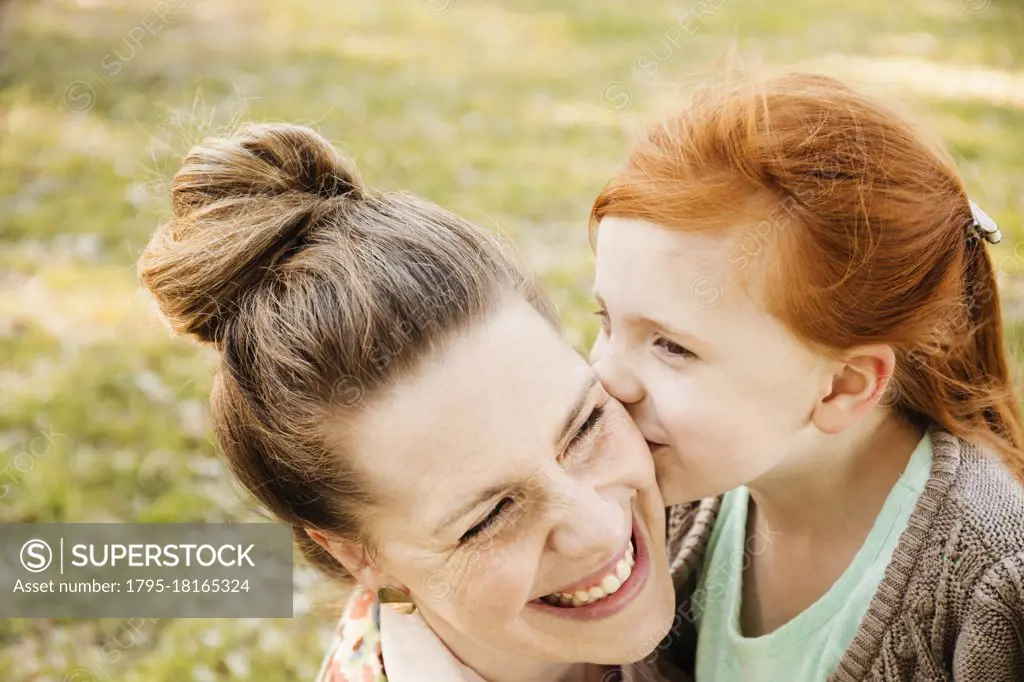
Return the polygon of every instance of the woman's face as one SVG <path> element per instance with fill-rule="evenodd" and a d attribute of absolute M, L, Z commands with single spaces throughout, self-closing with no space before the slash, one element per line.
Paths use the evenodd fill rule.
<path fill-rule="evenodd" d="M 525 302 L 514 301 L 455 339 L 358 420 L 351 445 L 379 502 L 364 524 L 375 551 L 372 575 L 359 574 L 363 581 L 407 589 L 428 623 L 457 652 L 464 647 L 549 661 L 617 663 L 640 659 L 652 650 L 672 625 L 674 598 L 665 555 L 664 510 L 646 443 L 620 404 L 609 397 L 586 362 Z"/>

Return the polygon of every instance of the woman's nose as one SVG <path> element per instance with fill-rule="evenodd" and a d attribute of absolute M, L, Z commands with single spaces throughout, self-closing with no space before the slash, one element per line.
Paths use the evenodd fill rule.
<path fill-rule="evenodd" d="M 566 505 L 560 510 L 559 521 L 554 527 L 549 538 L 549 545 L 552 550 L 563 556 L 596 562 L 618 550 L 628 534 L 628 519 L 624 519 L 624 509 L 620 503 L 589 488 L 585 493 L 562 499 L 559 503 Z"/>
<path fill-rule="evenodd" d="M 590 362 L 608 393 L 625 405 L 639 402 L 643 397 L 644 393 L 642 385 L 627 365 L 621 352 L 616 349 L 602 334 L 595 343 L 590 355 Z"/>

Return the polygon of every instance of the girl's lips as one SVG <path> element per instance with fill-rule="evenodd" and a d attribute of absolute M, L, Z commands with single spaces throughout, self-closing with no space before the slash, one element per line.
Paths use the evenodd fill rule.
<path fill-rule="evenodd" d="M 641 531 L 634 515 L 632 539 L 635 549 L 635 562 L 630 575 L 617 591 L 595 602 L 577 607 L 565 607 L 553 606 L 540 599 L 530 601 L 527 605 L 552 615 L 572 620 L 598 620 L 612 616 L 624 609 L 637 597 L 644 588 L 650 575 L 650 553 L 647 539 Z"/>

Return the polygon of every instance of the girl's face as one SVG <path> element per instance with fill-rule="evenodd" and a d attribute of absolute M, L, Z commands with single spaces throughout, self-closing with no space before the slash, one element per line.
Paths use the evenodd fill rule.
<path fill-rule="evenodd" d="M 472 650 L 490 660 L 509 655 L 547 661 L 615 663 L 637 660 L 653 650 L 672 624 L 674 599 L 665 553 L 664 510 L 646 443 L 621 405 L 607 394 L 589 365 L 525 302 L 510 302 L 485 322 L 464 333 L 372 407 L 349 436 L 378 504 L 364 522 L 375 553 L 371 565 L 355 576 L 373 589 L 388 585 L 408 590 L 426 620 L 457 654 Z"/>
<path fill-rule="evenodd" d="M 598 226 L 595 293 L 604 325 L 590 357 L 607 391 L 625 405 L 649 445 L 655 461 L 659 484 L 667 504 L 675 504 L 721 493 L 754 480 L 778 466 L 786 455 L 805 447 L 812 435 L 811 413 L 830 381 L 823 364 L 778 321 L 761 307 L 739 282 L 756 282 L 758 272 L 742 272 L 748 258 L 741 245 L 719 237 L 679 232 L 632 219 L 605 217 Z M 750 262 L 750 270 L 762 264 Z"/>

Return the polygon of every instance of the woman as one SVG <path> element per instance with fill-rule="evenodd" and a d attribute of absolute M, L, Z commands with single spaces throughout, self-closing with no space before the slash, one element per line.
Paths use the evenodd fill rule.
<path fill-rule="evenodd" d="M 364 186 L 351 162 L 310 129 L 285 125 L 249 126 L 228 139 L 209 139 L 189 153 L 173 182 L 171 220 L 158 230 L 139 262 L 140 275 L 174 330 L 214 346 L 221 354 L 211 396 L 217 436 L 233 474 L 280 520 L 293 525 L 299 546 L 314 566 L 356 588 L 320 680 L 558 680 L 609 679 L 607 666 L 642 659 L 673 624 L 673 593 L 665 557 L 664 511 L 646 444 L 620 405 L 609 398 L 585 361 L 560 339 L 551 309 L 498 240 L 433 204 L 403 193 L 381 193 Z M 378 596 L 402 610 L 379 609 Z"/>

